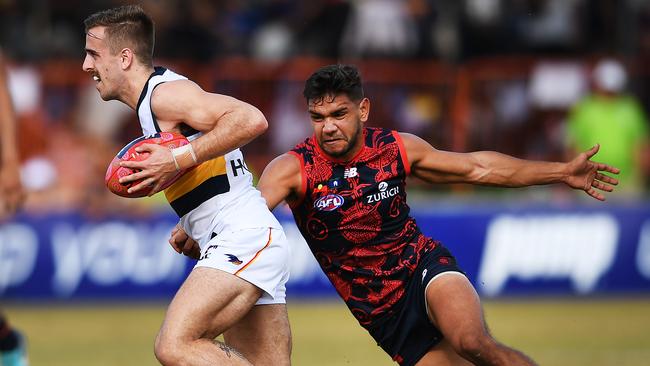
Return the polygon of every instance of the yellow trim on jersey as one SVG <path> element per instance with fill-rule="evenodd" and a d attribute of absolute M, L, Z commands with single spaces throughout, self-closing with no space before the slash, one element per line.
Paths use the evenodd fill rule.
<path fill-rule="evenodd" d="M 210 178 L 221 175 L 227 175 L 225 156 L 221 156 L 202 163 L 190 171 L 185 174 L 177 181 L 168 188 L 164 190 L 166 198 L 170 202 L 174 201 L 186 194 Z"/>

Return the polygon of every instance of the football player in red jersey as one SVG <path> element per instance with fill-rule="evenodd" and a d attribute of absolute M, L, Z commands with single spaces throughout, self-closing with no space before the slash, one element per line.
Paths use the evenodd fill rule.
<path fill-rule="evenodd" d="M 307 80 L 304 91 L 315 135 L 269 163 L 257 184 L 271 209 L 284 200 L 290 205 L 297 225 L 323 270 L 358 321 L 393 359 L 401 365 L 534 365 L 533 361 L 522 353 L 499 343 L 487 329 L 478 295 L 451 253 L 440 243 L 424 235 L 410 216 L 405 193 L 405 179 L 409 173 L 430 183 L 466 183 L 507 187 L 519 187 L 544 184 L 561 183 L 584 191 L 595 199 L 604 200 L 603 191 L 611 192 L 618 181 L 603 172 L 618 174 L 617 168 L 590 161 L 600 147 L 595 146 L 566 163 L 523 160 L 492 151 L 457 153 L 438 150 L 422 139 L 412 134 L 363 126 L 369 117 L 370 102 L 363 94 L 361 79 L 355 66 L 331 65 L 319 69 Z M 182 231 L 175 231 L 169 241 L 176 250 L 190 253 L 193 244 Z"/>
<path fill-rule="evenodd" d="M 9 92 L 7 76 L 1 48 L 0 51 L 0 150 L 0 199 L 2 206 L 0 210 L 0 218 L 14 214 L 22 204 L 25 196 L 20 178 L 19 169 L 20 164 L 19 160 L 16 133 L 16 121 Z M 0 311 L 0 365 L 9 366 L 24 366 L 28 364 L 23 336 L 10 325 L 5 316 Z"/>

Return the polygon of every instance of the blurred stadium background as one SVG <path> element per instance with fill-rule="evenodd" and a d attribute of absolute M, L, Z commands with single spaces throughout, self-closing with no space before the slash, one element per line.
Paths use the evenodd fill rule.
<path fill-rule="evenodd" d="M 609 151 L 605 140 L 601 154 L 616 159 L 634 156 L 627 168 L 638 173 L 602 204 L 559 186 L 506 190 L 462 186 L 426 187 L 414 180 L 409 185 L 413 213 L 425 232 L 444 242 L 454 252 L 486 302 L 486 318 L 497 337 L 535 357 L 542 365 L 645 365 L 650 357 L 650 161 L 647 112 L 650 108 L 650 0 L 310 0 L 152 0 L 138 2 L 153 16 L 157 27 L 156 62 L 181 72 L 211 91 L 228 94 L 258 106 L 270 121 L 269 131 L 244 149 L 249 167 L 258 173 L 273 156 L 285 151 L 309 134 L 310 128 L 301 94 L 303 81 L 317 67 L 338 61 L 360 66 L 372 104 L 371 124 L 417 133 L 438 148 L 458 151 L 497 150 L 524 158 L 565 160 L 575 152 L 571 115 L 594 86 L 592 72 L 602 59 L 614 60 L 625 69 L 625 79 L 608 72 L 604 78 L 624 89 L 620 90 L 646 112 L 637 114 L 646 128 L 635 130 L 626 150 Z M 154 365 L 152 344 L 166 304 L 194 263 L 174 254 L 165 241 L 176 220 L 162 197 L 132 200 L 112 196 L 103 186 L 104 169 L 121 146 L 141 134 L 134 113 L 117 102 L 101 102 L 90 77 L 81 71 L 84 41 L 82 20 L 90 13 L 129 2 L 112 0 L 90 1 L 0 0 L 0 44 L 9 62 L 10 87 L 18 115 L 23 178 L 29 193 L 24 210 L 14 217 L 0 218 L 0 307 L 27 336 L 33 365 Z M 285 207 L 276 210 L 293 244 L 292 276 L 287 293 L 294 336 L 294 365 L 390 365 L 390 361 L 353 320 L 315 264 Z M 626 128 L 614 121 L 604 128 L 612 146 Z"/>

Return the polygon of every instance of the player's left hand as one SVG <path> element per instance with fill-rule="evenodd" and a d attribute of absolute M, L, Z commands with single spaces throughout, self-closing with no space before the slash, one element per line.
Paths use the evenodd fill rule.
<path fill-rule="evenodd" d="M 592 197 L 599 200 L 604 201 L 605 197 L 600 191 L 610 192 L 614 190 L 614 186 L 618 184 L 618 179 L 602 174 L 605 172 L 617 174 L 621 171 L 617 168 L 606 164 L 591 161 L 591 159 L 599 150 L 599 145 L 597 144 L 590 149 L 579 154 L 578 156 L 568 163 L 568 172 L 569 174 L 565 180 L 565 183 L 573 188 L 583 190 Z"/>
<path fill-rule="evenodd" d="M 172 230 L 169 242 L 172 247 L 177 253 L 181 253 L 191 258 L 196 259 L 200 259 L 200 248 L 197 242 L 190 238 L 180 226 L 176 224 L 176 227 Z"/>
<path fill-rule="evenodd" d="M 121 178 L 120 177 L 119 183 L 125 183 L 142 180 L 140 183 L 128 189 L 129 194 L 151 186 L 153 187 L 149 192 L 148 196 L 151 196 L 160 191 L 166 181 L 174 177 L 177 173 L 170 148 L 153 144 L 143 144 L 134 150 L 139 153 L 147 153 L 151 154 L 145 159 L 140 161 L 121 161 L 119 166 L 140 170 L 140 171 Z"/>

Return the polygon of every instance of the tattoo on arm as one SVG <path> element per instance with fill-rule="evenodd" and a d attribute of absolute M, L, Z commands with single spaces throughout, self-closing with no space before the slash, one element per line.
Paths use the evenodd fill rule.
<path fill-rule="evenodd" d="M 240 352 L 226 344 L 218 340 L 214 340 L 214 341 L 219 347 L 227 356 L 228 358 L 232 358 L 233 356 L 238 357 L 244 360 L 246 360 L 246 359 Z"/>

